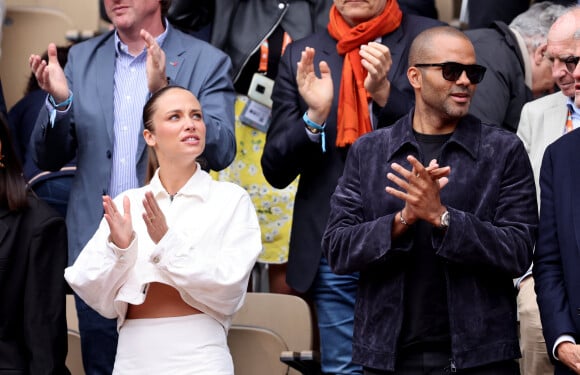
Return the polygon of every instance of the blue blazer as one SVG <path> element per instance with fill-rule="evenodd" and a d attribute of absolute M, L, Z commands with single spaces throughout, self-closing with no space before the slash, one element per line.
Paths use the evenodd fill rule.
<path fill-rule="evenodd" d="M 539 235 L 535 251 L 533 272 L 535 280 L 535 286 L 544 334 L 548 352 L 551 356 L 555 341 L 563 334 L 571 335 L 580 344 L 580 176 L 578 146 L 580 142 L 580 131 L 576 130 L 563 136 L 547 147 L 543 158 L 540 175 L 541 197 Z M 558 361 L 554 361 L 556 368 L 555 374 L 573 373 Z"/>
<path fill-rule="evenodd" d="M 330 198 L 342 173 L 348 148 L 336 148 L 336 119 L 343 62 L 343 57 L 337 53 L 335 40 L 325 30 L 290 44 L 281 59 L 272 97 L 274 102 L 273 107 L 272 122 L 268 132 L 261 162 L 265 178 L 273 187 L 282 188 L 288 185 L 299 175 L 300 179 L 295 199 L 286 282 L 297 291 L 303 292 L 309 289 L 315 277 L 322 254 L 321 241 L 330 209 Z M 407 78 L 408 55 L 410 44 L 417 34 L 428 28 L 441 25 L 440 21 L 413 15 L 404 15 L 400 27 L 382 38 L 382 43 L 390 48 L 392 59 L 392 66 L 388 76 L 391 83 L 391 91 L 388 104 L 383 108 L 373 105 L 375 128 L 391 124 L 407 113 L 414 104 L 414 94 Z M 326 61 L 331 69 L 334 92 L 334 98 L 329 116 L 326 121 L 326 153 L 322 153 L 320 144 L 310 141 L 306 133 L 302 117 L 308 106 L 299 95 L 296 82 L 296 64 L 300 59 L 301 52 L 307 45 L 316 49 L 314 66 L 319 76 L 318 66 L 321 60 Z"/>
<path fill-rule="evenodd" d="M 46 170 L 58 170 L 77 153 L 77 170 L 71 191 L 66 219 L 68 228 L 69 252 L 69 264 L 74 261 L 86 243 L 96 230 L 103 215 L 102 196 L 108 193 L 111 174 L 114 137 L 114 110 L 113 99 L 115 59 L 114 31 L 71 47 L 65 71 L 69 86 L 74 96 L 73 104 L 67 114 L 56 121 L 54 127 L 49 126 L 49 112 L 45 105 L 41 110 L 31 137 L 34 159 L 40 168 Z M 168 33 L 162 47 L 166 54 L 166 73 L 172 83 L 188 88 L 199 100 L 202 106 L 206 128 L 206 147 L 203 155 L 208 161 L 209 169 L 220 170 L 229 165 L 235 156 L 234 115 L 234 103 L 235 95 L 231 79 L 231 63 L 229 57 L 211 45 L 179 31 L 168 24 Z M 144 184 L 147 162 L 146 145 L 143 138 L 139 137 L 138 152 L 136 156 L 139 183 Z"/>

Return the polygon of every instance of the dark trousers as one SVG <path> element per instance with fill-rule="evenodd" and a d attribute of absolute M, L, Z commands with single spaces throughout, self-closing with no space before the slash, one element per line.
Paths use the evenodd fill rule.
<path fill-rule="evenodd" d="M 450 358 L 450 354 L 445 352 L 425 352 L 421 353 L 415 353 L 403 356 L 396 364 L 394 372 L 377 370 L 364 367 L 363 375 L 442 375 L 447 374 L 470 375 L 519 375 L 519 368 L 517 362 L 513 360 L 498 362 L 478 367 L 462 370 L 456 369 L 452 364 Z"/>
<path fill-rule="evenodd" d="M 75 293 L 75 300 L 79 324 L 79 328 L 81 339 L 81 349 L 84 368 L 87 375 L 110 375 L 113 370 L 117 347 L 118 336 L 116 326 L 116 319 L 106 319 L 93 310 L 81 299 Z"/>

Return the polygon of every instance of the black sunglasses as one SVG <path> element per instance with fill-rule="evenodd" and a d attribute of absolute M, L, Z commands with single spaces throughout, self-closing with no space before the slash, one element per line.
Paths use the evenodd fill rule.
<path fill-rule="evenodd" d="M 443 78 L 446 80 L 454 82 L 458 80 L 461 75 L 464 70 L 467 76 L 471 83 L 477 84 L 483 80 L 486 68 L 480 65 L 475 64 L 467 65 L 455 62 L 445 62 L 443 63 L 421 64 L 415 64 L 414 66 L 419 68 L 426 67 L 441 67 Z"/>
<path fill-rule="evenodd" d="M 578 56 L 570 56 L 566 58 L 562 60 L 561 60 L 565 65 L 568 72 L 573 73 L 576 68 L 577 65 L 580 60 L 580 57 Z"/>

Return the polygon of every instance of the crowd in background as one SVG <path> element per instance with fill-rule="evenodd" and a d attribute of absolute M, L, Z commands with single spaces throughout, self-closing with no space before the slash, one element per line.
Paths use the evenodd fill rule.
<path fill-rule="evenodd" d="M 317 324 L 316 340 L 322 374 L 420 374 L 438 370 L 466 374 L 580 374 L 578 299 L 577 207 L 573 192 L 580 174 L 574 170 L 580 113 L 575 87 L 580 84 L 579 3 L 575 1 L 467 1 L 459 28 L 440 22 L 435 1 L 423 0 L 275 0 L 100 0 L 100 16 L 112 29 L 72 46 L 48 45 L 44 55 L 30 55 L 31 78 L 21 100 L 11 108 L 0 107 L 0 316 L 0 366 L 30 374 L 67 374 L 64 293 L 75 293 L 86 374 L 142 374 L 144 364 L 160 373 L 233 374 L 224 334 L 248 290 L 295 294 L 309 302 Z M 258 263 L 267 273 L 267 283 L 248 281 L 260 276 Z M 156 337 L 157 346 L 139 347 L 150 335 Z M 201 332 L 194 343 L 186 338 L 192 332 Z"/>

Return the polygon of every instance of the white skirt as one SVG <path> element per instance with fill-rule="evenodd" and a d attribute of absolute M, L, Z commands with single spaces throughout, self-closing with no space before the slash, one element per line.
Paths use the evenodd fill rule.
<path fill-rule="evenodd" d="M 221 324 L 206 314 L 194 314 L 186 316 L 178 317 L 143 319 L 127 319 L 120 329 L 118 345 L 113 373 L 115 375 L 144 375 L 151 374 L 160 375 L 164 374 L 187 375 L 234 375 L 232 359 L 228 349 L 226 332 Z"/>

